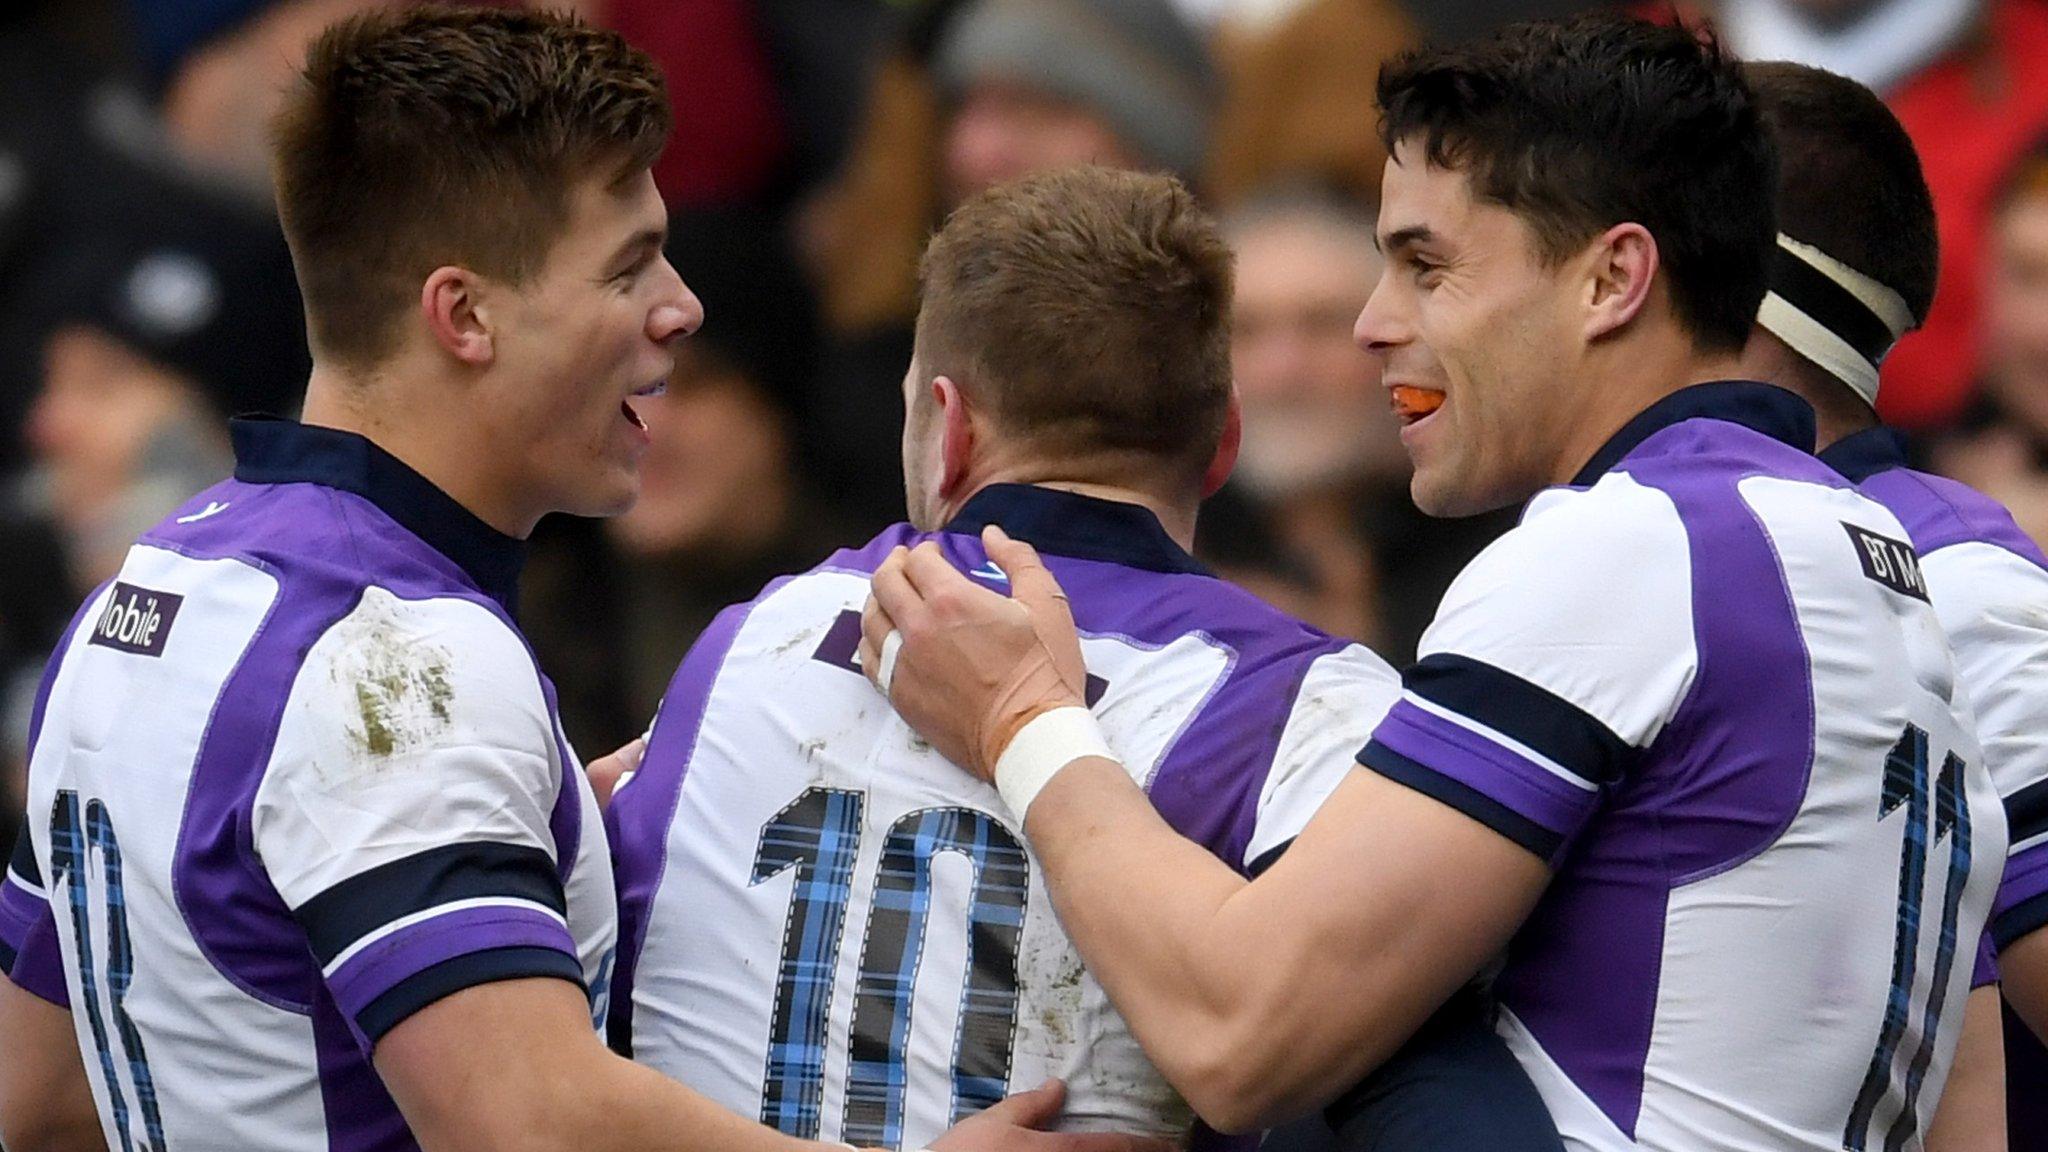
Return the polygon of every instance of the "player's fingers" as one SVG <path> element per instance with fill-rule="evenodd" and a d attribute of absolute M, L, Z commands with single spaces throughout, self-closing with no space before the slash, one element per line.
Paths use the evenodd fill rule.
<path fill-rule="evenodd" d="M 863 674 L 887 695 L 888 684 L 883 675 L 884 666 L 883 653 L 900 645 L 900 635 L 894 622 L 872 594 L 865 605 L 861 617 L 861 638 L 856 649 L 856 660 Z"/>
<path fill-rule="evenodd" d="M 871 599 L 887 617 L 890 627 L 900 628 L 918 619 L 922 613 L 924 596 L 912 584 L 906 574 L 908 555 L 899 546 L 877 570 L 871 579 Z M 878 633 L 873 638 L 878 649 L 883 637 Z"/>
<path fill-rule="evenodd" d="M 586 774 L 601 807 L 607 807 L 617 787 L 628 776 L 637 770 L 644 755 L 645 740 L 637 738 L 613 753 L 596 759 L 586 766 Z"/>
<path fill-rule="evenodd" d="M 1036 615 L 1044 611 L 1071 623 L 1071 610 L 1066 594 L 1030 544 L 1010 537 L 999 526 L 991 524 L 983 530 L 983 540 L 991 560 L 1009 576 L 1012 597 L 1025 604 Z"/>
<path fill-rule="evenodd" d="M 1012 1094 L 984 1111 L 983 1115 L 1013 1126 L 1028 1128 L 1044 1128 L 1057 1120 L 1065 1099 L 1065 1083 L 1058 1079 L 1049 1079 L 1037 1088 Z"/>
<path fill-rule="evenodd" d="M 904 574 L 924 602 L 928 603 L 939 597 L 962 596 L 971 599 L 985 592 L 955 568 L 935 544 L 927 541 L 911 551 L 904 562 Z"/>
<path fill-rule="evenodd" d="M 878 650 L 883 637 L 897 627 L 896 621 L 882 606 L 872 592 L 863 607 L 861 618 L 861 646 L 863 650 L 872 647 Z"/>

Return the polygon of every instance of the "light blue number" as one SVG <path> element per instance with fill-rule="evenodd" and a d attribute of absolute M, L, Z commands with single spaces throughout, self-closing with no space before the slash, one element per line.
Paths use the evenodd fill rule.
<path fill-rule="evenodd" d="M 104 874 L 108 945 L 106 978 L 112 1015 L 120 1036 L 144 1125 L 146 1149 L 161 1152 L 166 1148 L 157 1095 L 141 1036 L 124 1007 L 134 974 L 134 958 L 126 915 L 121 851 L 111 822 L 101 801 L 92 799 L 82 809 L 76 791 L 59 791 L 53 807 L 51 829 L 51 887 L 69 877 L 69 902 L 80 967 L 81 994 L 124 1152 L 134 1152 L 130 1111 L 118 1078 L 112 1046 L 99 1006 L 87 882 L 90 855 L 98 853 Z"/>

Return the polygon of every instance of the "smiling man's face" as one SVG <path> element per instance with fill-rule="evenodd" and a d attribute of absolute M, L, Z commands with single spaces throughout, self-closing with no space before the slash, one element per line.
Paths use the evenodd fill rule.
<path fill-rule="evenodd" d="M 1467 516 L 1516 502 L 1553 482 L 1579 400 L 1568 369 L 1584 333 L 1567 278 L 1542 258 L 1535 235 L 1523 219 L 1503 206 L 1475 199 L 1466 174 L 1425 163 L 1419 146 L 1403 140 L 1386 167 L 1377 236 L 1387 265 L 1354 330 L 1356 343 L 1382 362 L 1384 386 L 1442 394 L 1442 404 L 1426 414 L 1403 404 L 1401 440 L 1416 468 L 1410 490 L 1419 508 L 1434 516 Z"/>
<path fill-rule="evenodd" d="M 571 196 L 568 222 L 541 269 L 500 303 L 494 364 L 475 409 L 502 461 L 507 482 L 530 508 L 589 516 L 614 515 L 631 506 L 639 487 L 638 462 L 649 441 L 642 415 L 633 409 L 634 397 L 662 386 L 674 367 L 669 343 L 697 329 L 704 309 L 662 254 L 666 215 L 650 175 L 642 173 L 621 187 L 586 181 Z"/>

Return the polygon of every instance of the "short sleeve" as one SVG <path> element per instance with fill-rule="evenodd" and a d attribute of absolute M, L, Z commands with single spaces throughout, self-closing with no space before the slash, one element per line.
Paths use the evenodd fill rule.
<path fill-rule="evenodd" d="M 53 912 L 35 855 L 29 829 L 25 822 L 17 837 L 12 857 L 0 886 L 0 971 L 13 983 L 40 998 L 65 1008 L 70 1004 Z"/>
<path fill-rule="evenodd" d="M 1334 790 L 1356 766 L 1355 754 L 1401 694 L 1400 677 L 1389 664 L 1363 647 L 1353 645 L 1313 660 L 1304 673 L 1277 745 L 1274 760 L 1262 785 L 1254 827 L 1242 864 L 1249 874 L 1258 875 L 1302 831 Z"/>
<path fill-rule="evenodd" d="M 1923 567 L 1937 614 L 1952 646 L 1962 683 L 1967 687 L 1987 767 L 2007 810 L 2011 848 L 1993 922 L 1993 934 L 2001 949 L 2048 922 L 2048 726 L 2041 721 L 2048 712 L 2048 570 L 1995 544 L 1974 541 L 1938 549 L 1924 558 Z"/>
<path fill-rule="evenodd" d="M 1689 690 L 1698 665 L 1692 629 L 1692 576 L 1686 532 L 1668 496 L 1616 474 L 1589 491 L 1553 490 L 1534 501 L 1522 524 L 1489 546 L 1454 582 L 1420 645 L 1418 662 L 1404 674 L 1403 692 L 1358 757 L 1365 766 L 1460 810 L 1553 864 L 1591 818 L 1604 796 L 1671 719 Z"/>
<path fill-rule="evenodd" d="M 359 608 L 316 642 L 295 682 L 253 813 L 254 845 L 274 885 L 303 928 L 334 1000 L 351 1021 L 365 1052 L 394 1025 L 437 999 L 482 982 L 536 976 L 582 981 L 550 821 L 562 781 L 550 717 L 532 656 L 508 623 L 482 605 L 463 600 L 405 601 L 371 588 Z"/>
<path fill-rule="evenodd" d="M 1993 937 L 1987 932 L 1980 937 L 1977 950 L 1971 986 L 1973 990 L 1998 984 L 2000 980 Z"/>

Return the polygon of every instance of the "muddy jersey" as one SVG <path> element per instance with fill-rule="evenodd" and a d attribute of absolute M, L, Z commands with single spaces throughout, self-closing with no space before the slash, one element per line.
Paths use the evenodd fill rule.
<path fill-rule="evenodd" d="M 974 780 L 918 739 L 861 673 L 854 657 L 870 575 L 894 546 L 934 538 L 959 568 L 992 589 L 1008 585 L 977 539 L 988 522 L 1034 544 L 1070 596 L 1088 670 L 1088 699 L 1110 741 L 1168 823 L 1240 871 L 1254 872 L 1294 836 L 1350 767 L 1350 755 L 1400 691 L 1395 673 L 1369 651 L 1316 632 L 1204 572 L 1143 508 L 1039 488 L 1004 484 L 980 492 L 946 530 L 926 537 L 902 525 L 723 614 L 684 660 L 655 721 L 644 763 L 609 812 L 621 887 L 622 951 L 611 1029 L 617 1046 L 734 1109 L 794 1135 L 893 1148 L 919 1148 L 960 1118 L 1055 1074 L 1069 1081 L 1068 1125 L 1187 1136 L 1194 1118 L 1146 1058 L 1063 932 L 1017 821 L 993 788 Z"/>
<path fill-rule="evenodd" d="M 364 438 L 284 421 L 236 424 L 237 475 L 195 498 L 136 542 L 113 580 L 91 596 L 51 660 L 35 703 L 25 831 L 0 893 L 0 962 L 17 985 L 70 1009 L 109 1147 L 267 1152 L 417 1148 L 369 1060 L 377 1039 L 423 1006 L 473 984 L 516 977 L 555 977 L 585 986 L 601 1018 L 616 936 L 614 883 L 594 797 L 559 732 L 551 691 L 509 614 L 521 549 Z"/>

